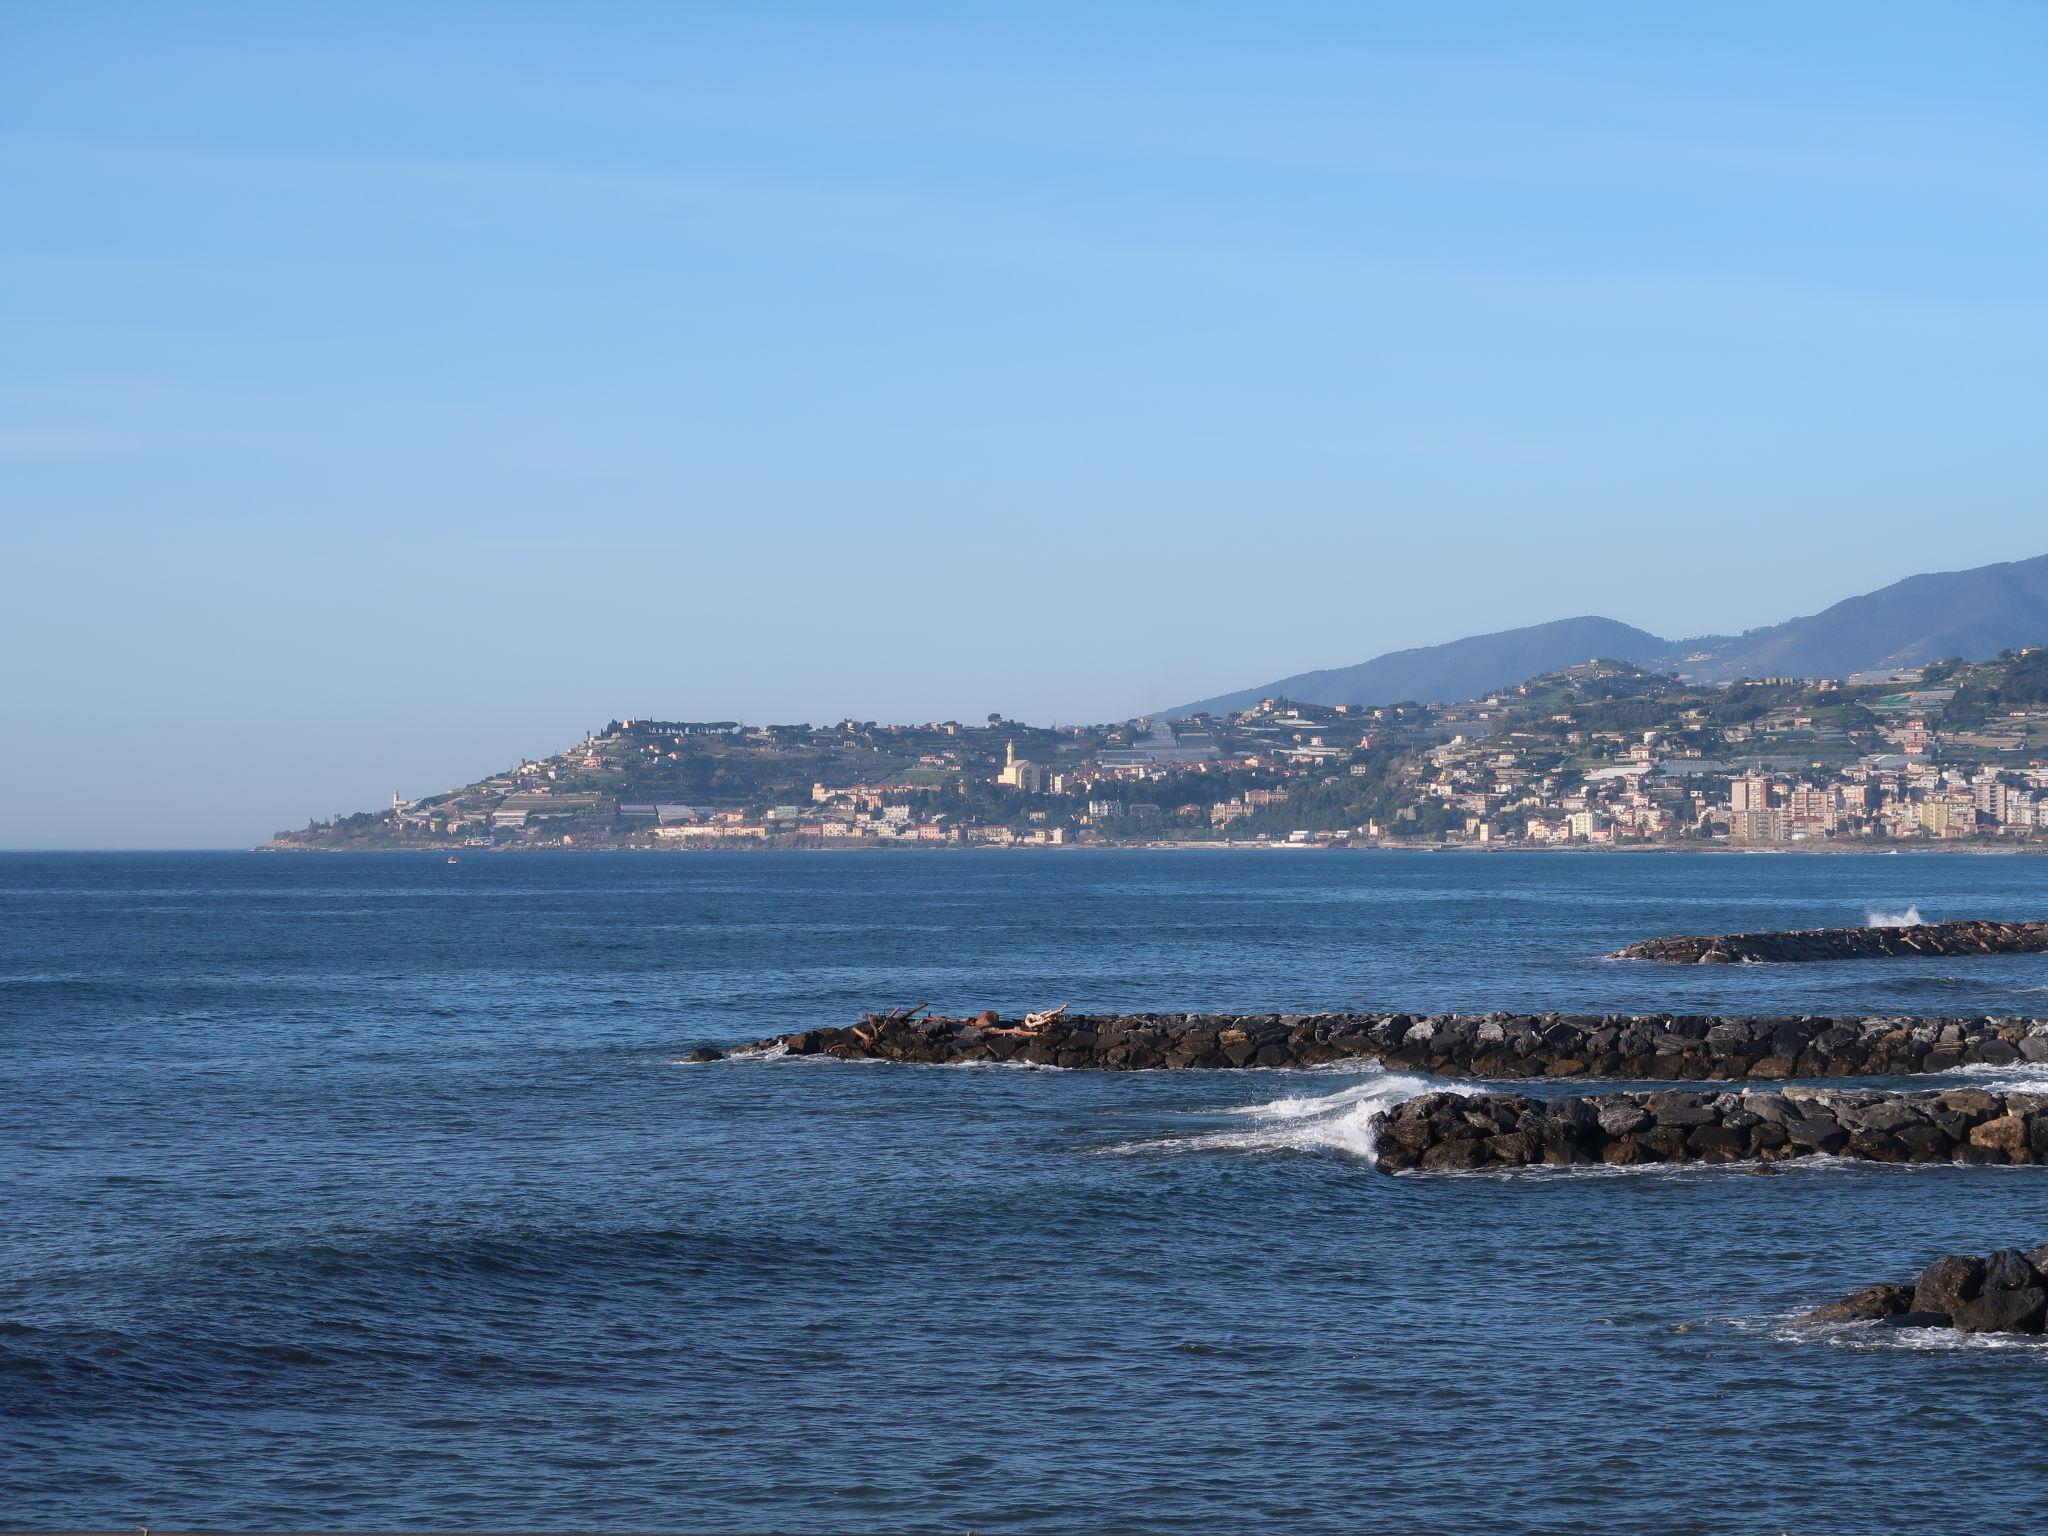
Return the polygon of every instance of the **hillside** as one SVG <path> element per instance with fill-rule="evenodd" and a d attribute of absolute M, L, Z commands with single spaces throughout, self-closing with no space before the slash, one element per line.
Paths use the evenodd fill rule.
<path fill-rule="evenodd" d="M 1355 846 L 1609 846 L 1719 842 L 1890 846 L 1962 838 L 2037 845 L 2048 838 L 2048 647 L 1978 663 L 1940 662 L 1884 682 L 1703 683 L 1615 660 L 1580 661 L 1458 704 L 1349 708 L 1278 699 L 1177 726 L 1154 722 L 1044 730 L 1016 722 L 743 726 L 733 722 L 616 721 L 567 750 L 439 794 L 278 834 L 273 848 L 624 848 L 1295 842 Z"/>
<path fill-rule="evenodd" d="M 1760 676 L 1842 677 L 1858 671 L 1918 665 L 1948 658 L 1985 659 L 2003 650 L 2048 642 L 2048 555 L 1961 571 L 1913 576 L 1874 592 L 1844 600 L 1820 612 L 1730 639 L 1693 642 L 1688 650 L 1711 650 L 1712 660 L 1686 662 L 1681 670 L 1708 682 Z"/>
<path fill-rule="evenodd" d="M 1612 619 L 1584 616 L 1393 652 L 1353 666 L 1312 671 L 1167 710 L 1167 718 L 1182 718 L 1195 713 L 1221 714 L 1247 708 L 1263 698 L 1276 697 L 1317 705 L 1382 705 L 1405 701 L 1456 700 L 1474 697 L 1599 656 L 1644 663 L 1672 652 L 1673 643 Z"/>
<path fill-rule="evenodd" d="M 1917 665 L 1948 658 L 1984 660 L 2003 650 L 2048 642 L 2048 555 L 1961 571 L 1917 575 L 1808 615 L 1739 635 L 1667 640 L 1609 618 L 1586 616 L 1392 652 L 1355 665 L 1307 672 L 1166 710 L 1167 718 L 1231 711 L 1270 696 L 1326 705 L 1371 706 L 1403 701 L 1443 701 L 1474 697 L 1599 655 L 1710 682 L 1773 676 L 1842 678 L 1856 672 Z"/>

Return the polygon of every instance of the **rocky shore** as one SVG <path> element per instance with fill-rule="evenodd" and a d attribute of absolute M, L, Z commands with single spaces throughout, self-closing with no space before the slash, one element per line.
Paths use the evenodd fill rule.
<path fill-rule="evenodd" d="M 2007 1248 L 1983 1257 L 1949 1254 L 1935 1260 L 1913 1281 L 1872 1285 L 1805 1315 L 1804 1321 L 1831 1323 L 1869 1322 L 1891 1327 L 1947 1327 L 1963 1332 L 2041 1334 L 2048 1319 L 2048 1245 L 2025 1251 Z"/>
<path fill-rule="evenodd" d="M 1777 963 L 1900 957 L 1959 957 L 2048 952 L 2048 922 L 1965 921 L 1904 926 L 1839 928 L 1719 935 L 1698 935 L 1651 939 L 1627 945 L 1609 957 L 1689 964 Z"/>
<path fill-rule="evenodd" d="M 1749 1080 L 1920 1074 L 1976 1065 L 2048 1062 L 2048 1020 L 1884 1017 L 1768 1017 L 1374 1013 L 1306 1015 L 1069 1015 L 1032 1027 L 984 1014 L 975 1019 L 873 1017 L 857 1026 L 814 1029 L 759 1042 L 795 1054 L 933 1064 L 1012 1062 L 1109 1070 L 1304 1067 L 1357 1059 L 1446 1077 L 1674 1080 Z"/>
<path fill-rule="evenodd" d="M 1894 1163 L 2048 1164 L 2048 1095 L 1966 1089 L 1906 1094 L 1791 1088 L 1773 1092 L 1677 1090 L 1541 1099 L 1522 1094 L 1427 1093 L 1396 1105 L 1373 1119 L 1377 1165 L 1383 1171 L 1513 1168 L 1539 1165 L 1766 1162 L 1826 1154 Z"/>

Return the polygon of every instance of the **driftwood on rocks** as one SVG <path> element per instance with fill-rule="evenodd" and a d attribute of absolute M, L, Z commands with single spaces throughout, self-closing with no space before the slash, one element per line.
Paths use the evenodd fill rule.
<path fill-rule="evenodd" d="M 885 1013 L 862 1013 L 860 1024 L 851 1027 L 850 1033 L 866 1044 L 872 1045 L 878 1038 L 881 1030 L 891 1025 L 906 1024 L 930 1007 L 930 1003 L 921 1003 L 916 1005 L 896 1008 Z"/>
<path fill-rule="evenodd" d="M 1655 938 L 1629 944 L 1609 957 L 1689 964 L 1769 963 L 1912 957 L 1943 958 L 2048 952 L 2048 922 L 2013 922 L 1968 920 L 1943 923 Z"/>
<path fill-rule="evenodd" d="M 1772 1162 L 1823 1154 L 1892 1163 L 2048 1164 L 2048 1094 L 1962 1089 L 1909 1093 L 1792 1088 L 1776 1091 L 1671 1090 L 1543 1099 L 1516 1093 L 1427 1093 L 1395 1105 L 1372 1120 L 1377 1166 L 1387 1172 L 1604 1164 Z"/>
<path fill-rule="evenodd" d="M 1052 1010 L 1027 1013 L 1021 1024 L 1013 1026 L 1005 1025 L 993 1014 L 983 1014 L 976 1022 L 982 1034 L 1000 1037 L 1035 1038 L 1043 1033 L 1047 1027 L 1066 1013 L 1069 1005 L 1063 1004 Z"/>
<path fill-rule="evenodd" d="M 935 1064 L 1011 1061 L 1103 1070 L 1303 1067 L 1357 1059 L 1446 1077 L 1760 1081 L 1945 1072 L 1961 1066 L 2048 1062 L 2048 1020 L 1902 1017 L 1358 1013 L 1313 1015 L 1073 1014 L 1062 1006 L 1011 1023 L 988 1011 L 971 1019 L 914 1016 L 920 1009 L 865 1015 L 854 1028 L 814 1028 L 759 1043 L 797 1054 Z"/>
<path fill-rule="evenodd" d="M 863 1024 L 874 1026 L 908 1022 L 931 1007 L 928 1002 L 915 1005 L 901 1007 L 882 1013 L 865 1013 L 861 1015 Z"/>

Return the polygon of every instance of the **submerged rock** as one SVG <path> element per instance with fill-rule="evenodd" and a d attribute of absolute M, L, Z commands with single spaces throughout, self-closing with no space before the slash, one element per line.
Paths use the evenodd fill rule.
<path fill-rule="evenodd" d="M 1913 1286 L 1881 1283 L 1855 1292 L 1839 1301 L 1816 1309 L 1804 1315 L 1803 1320 L 1815 1322 L 1842 1322 L 1871 1321 L 1896 1317 L 1911 1312 L 1913 1303 Z"/>
<path fill-rule="evenodd" d="M 1692 935 L 1644 940 L 1626 946 L 1609 957 L 1691 964 L 1773 963 L 1897 957 L 1955 957 L 2048 952 L 2048 922 L 2013 922 L 1967 920 L 1934 924 L 1820 929 L 1719 935 Z"/>

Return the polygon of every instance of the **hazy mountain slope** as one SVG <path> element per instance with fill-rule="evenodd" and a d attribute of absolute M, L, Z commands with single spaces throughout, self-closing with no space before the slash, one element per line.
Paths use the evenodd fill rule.
<path fill-rule="evenodd" d="M 1400 701 L 1463 700 L 1595 657 L 1625 660 L 1712 682 L 1759 676 L 1842 677 L 1855 671 L 1958 657 L 1983 661 L 2005 648 L 2048 643 L 2048 554 L 2026 560 L 1916 576 L 1808 615 L 1738 636 L 1708 636 L 1675 643 L 1607 618 L 1581 617 L 1386 654 L 1354 666 L 1308 672 L 1165 711 L 1170 717 L 1243 708 L 1265 697 L 1282 696 L 1306 703 L 1379 705 Z"/>
<path fill-rule="evenodd" d="M 1673 643 L 1617 621 L 1589 615 L 1386 654 L 1354 666 L 1309 672 L 1165 711 L 1172 718 L 1203 710 L 1217 713 L 1239 709 L 1276 694 L 1302 703 L 1378 705 L 1403 701 L 1462 700 L 1597 657 L 1640 662 L 1669 658 Z"/>
<path fill-rule="evenodd" d="M 1841 677 L 1853 671 L 1948 658 L 1986 659 L 2004 648 L 2048 642 L 2048 554 L 2023 561 L 1911 577 L 1875 592 L 1844 600 L 1820 612 L 1726 640 L 1700 642 L 1693 648 L 1712 651 L 1712 660 L 1684 663 L 1686 674 L 1715 682 L 1746 676 Z"/>

